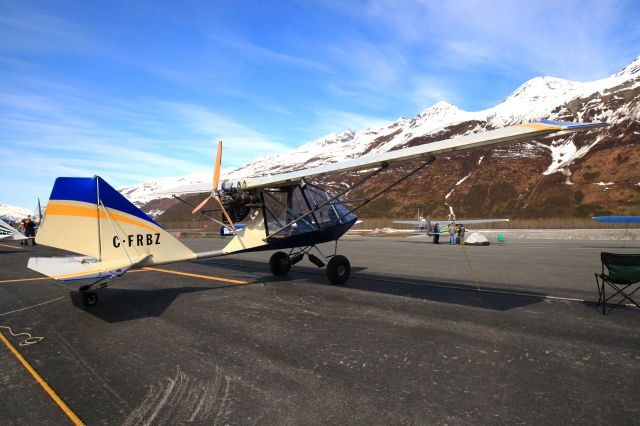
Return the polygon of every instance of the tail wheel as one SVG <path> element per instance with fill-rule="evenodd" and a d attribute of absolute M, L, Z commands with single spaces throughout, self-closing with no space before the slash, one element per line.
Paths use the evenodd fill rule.
<path fill-rule="evenodd" d="M 349 278 L 351 269 L 349 260 L 344 256 L 340 255 L 336 255 L 328 262 L 326 270 L 327 276 L 329 280 L 332 284 L 344 284 Z"/>
<path fill-rule="evenodd" d="M 86 293 L 82 293 L 82 298 L 83 304 L 87 307 L 92 307 L 97 304 L 98 300 L 98 296 L 97 293 L 93 292 L 84 292 Z"/>
<path fill-rule="evenodd" d="M 282 276 L 287 275 L 291 268 L 292 264 L 290 258 L 288 254 L 284 252 L 275 252 L 271 257 L 269 263 L 272 274 L 276 276 Z"/>

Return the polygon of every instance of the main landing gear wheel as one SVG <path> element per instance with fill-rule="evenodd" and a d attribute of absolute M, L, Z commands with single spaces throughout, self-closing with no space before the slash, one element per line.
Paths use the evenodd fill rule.
<path fill-rule="evenodd" d="M 269 263 L 271 272 L 276 276 L 282 276 L 286 275 L 290 270 L 292 265 L 290 258 L 288 254 L 284 252 L 275 252 L 271 257 Z"/>
<path fill-rule="evenodd" d="M 83 292 L 82 294 L 81 292 L 82 300 L 83 304 L 87 307 L 93 307 L 98 301 L 98 296 L 96 292 Z"/>
<path fill-rule="evenodd" d="M 348 279 L 350 275 L 350 263 L 348 259 L 344 256 L 340 255 L 336 255 L 330 259 L 327 265 L 326 271 L 329 281 L 333 284 L 344 284 Z"/>

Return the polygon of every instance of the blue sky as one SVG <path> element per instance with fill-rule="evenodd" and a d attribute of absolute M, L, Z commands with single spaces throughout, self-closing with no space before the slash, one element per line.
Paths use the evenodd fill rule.
<path fill-rule="evenodd" d="M 282 152 L 330 133 L 373 126 L 416 114 L 442 99 L 472 111 L 493 106 L 530 78 L 545 75 L 585 81 L 605 77 L 618 71 L 640 54 L 640 3 L 633 1 L 420 1 L 381 0 L 361 1 L 106 1 L 2 1 L 0 10 L 0 203 L 32 207 L 37 196 L 46 201 L 55 177 L 100 175 L 116 186 L 158 177 L 184 174 L 212 168 L 215 140 L 225 139 L 224 167 L 237 166 L 267 154 Z"/>

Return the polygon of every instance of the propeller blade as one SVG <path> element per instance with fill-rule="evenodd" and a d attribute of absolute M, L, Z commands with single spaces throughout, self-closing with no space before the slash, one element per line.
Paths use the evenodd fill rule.
<path fill-rule="evenodd" d="M 216 157 L 216 161 L 214 165 L 214 169 L 212 187 L 212 194 L 216 191 L 219 181 L 221 161 L 222 149 L 222 139 L 218 143 L 217 153 Z M 200 210 L 211 198 L 215 198 L 212 195 L 210 195 L 202 201 L 199 205 L 192 210 L 192 214 L 194 214 Z M 223 206 L 222 205 L 220 200 L 217 201 Z M 222 207 L 223 212 L 225 207 Z M 217 196 L 215 197 L 217 200 Z"/>
<path fill-rule="evenodd" d="M 229 223 L 234 232 L 236 232 L 236 229 L 234 224 L 227 212 L 223 204 L 218 196 L 215 196 L 214 199 L 218 202 L 225 217 Z"/>
<path fill-rule="evenodd" d="M 222 152 L 222 140 L 219 140 L 218 143 L 217 153 L 216 158 L 216 162 L 214 167 L 213 182 L 213 186 L 212 191 L 217 191 L 219 182 L 221 162 Z"/>
<path fill-rule="evenodd" d="M 198 212 L 209 200 L 209 199 L 213 198 L 210 194 L 208 197 L 204 199 L 201 203 L 192 210 L 192 214 L 194 214 Z"/>

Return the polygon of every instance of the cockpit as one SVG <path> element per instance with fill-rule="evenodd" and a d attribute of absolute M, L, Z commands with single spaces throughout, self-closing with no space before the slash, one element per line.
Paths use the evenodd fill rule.
<path fill-rule="evenodd" d="M 268 237 L 277 238 L 294 236 L 316 231 L 321 231 L 331 226 L 346 224 L 357 218 L 347 207 L 325 191 L 313 185 L 306 184 L 280 188 L 276 190 L 266 190 L 262 191 L 266 231 Z"/>

